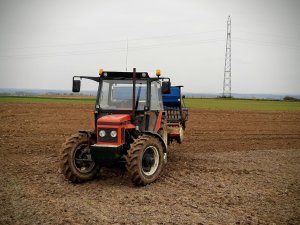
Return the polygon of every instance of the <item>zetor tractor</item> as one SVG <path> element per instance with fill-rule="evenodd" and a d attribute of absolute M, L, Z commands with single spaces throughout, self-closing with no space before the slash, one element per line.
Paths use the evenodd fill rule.
<path fill-rule="evenodd" d="M 92 179 L 97 173 L 102 166 L 109 167 L 120 165 L 125 165 L 135 185 L 146 185 L 156 180 L 167 160 L 168 144 L 175 140 L 180 144 L 183 139 L 183 134 L 188 116 L 188 110 L 182 107 L 181 86 L 171 87 L 170 79 L 166 78 L 160 77 L 160 70 L 156 71 L 156 77 L 149 77 L 148 73 L 144 72 L 136 72 L 135 68 L 132 72 L 111 72 L 100 69 L 98 77 L 78 76 L 73 76 L 73 92 L 80 92 L 81 80 L 83 78 L 89 79 L 99 83 L 94 114 L 94 130 L 90 131 L 80 131 L 76 134 L 69 137 L 63 145 L 61 153 L 61 170 L 65 177 L 72 182 L 82 182 Z"/>

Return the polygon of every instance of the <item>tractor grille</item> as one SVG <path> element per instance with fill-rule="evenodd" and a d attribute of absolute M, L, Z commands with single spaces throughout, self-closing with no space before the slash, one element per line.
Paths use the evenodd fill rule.
<path fill-rule="evenodd" d="M 99 129 L 98 130 L 98 138 L 99 142 L 117 142 L 118 140 L 118 134 L 119 136 L 118 132 L 116 137 L 111 137 L 110 133 L 112 132 L 110 131 L 116 131 L 117 133 L 117 129 L 111 128 L 101 128 Z M 99 132 L 101 131 L 99 130 L 104 130 L 106 134 L 104 137 L 100 137 Z"/>

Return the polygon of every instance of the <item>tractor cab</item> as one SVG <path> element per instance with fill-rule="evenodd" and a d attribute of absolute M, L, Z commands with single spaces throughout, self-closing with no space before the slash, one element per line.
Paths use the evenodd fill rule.
<path fill-rule="evenodd" d="M 161 88 L 161 79 L 157 78 L 150 78 L 147 72 L 139 73 L 135 73 L 135 80 L 133 77 L 133 73 L 125 72 L 103 72 L 99 81 L 99 86 L 95 109 L 96 109 L 96 117 L 98 118 L 108 114 L 131 114 L 131 120 L 135 123 L 134 119 L 138 116 L 147 112 L 158 112 L 163 110 L 163 106 Z M 144 126 L 142 130 L 152 130 L 148 126 Z"/>
<path fill-rule="evenodd" d="M 170 82 L 168 78 L 159 78 L 159 76 L 153 78 L 149 77 L 148 72 L 137 72 L 101 72 L 100 77 L 99 86 L 95 109 L 95 118 L 98 122 L 107 118 L 108 115 L 120 115 L 118 114 L 126 115 L 128 120 L 125 122 L 133 125 L 136 132 L 149 132 L 158 133 L 160 128 L 160 123 L 163 116 L 163 112 L 164 108 L 162 98 L 161 82 Z M 161 81 L 166 79 L 169 81 Z M 98 141 L 102 141 L 100 137 Z"/>

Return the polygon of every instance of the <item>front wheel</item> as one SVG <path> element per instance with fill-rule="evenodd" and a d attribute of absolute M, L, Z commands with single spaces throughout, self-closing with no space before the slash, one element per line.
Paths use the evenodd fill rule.
<path fill-rule="evenodd" d="M 142 135 L 134 141 L 131 145 L 130 149 L 128 150 L 127 161 L 126 167 L 131 176 L 133 183 L 137 185 L 146 185 L 156 180 L 158 177 L 162 169 L 164 160 L 163 159 L 163 148 L 162 144 L 159 139 L 152 136 L 146 135 Z"/>
<path fill-rule="evenodd" d="M 89 141 L 87 134 L 79 133 L 74 135 L 67 139 L 63 146 L 61 153 L 61 163 L 60 161 L 61 171 L 66 178 L 72 182 L 76 183 L 85 181 L 90 180 L 95 176 L 98 170 L 98 166 L 95 163 L 91 158 L 90 150 L 89 146 L 89 142 L 91 143 L 96 142 L 90 139 Z"/>

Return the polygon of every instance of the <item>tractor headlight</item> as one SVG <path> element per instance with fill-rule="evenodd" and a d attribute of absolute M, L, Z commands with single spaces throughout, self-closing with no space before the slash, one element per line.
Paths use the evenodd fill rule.
<path fill-rule="evenodd" d="M 105 130 L 100 130 L 99 133 L 100 138 L 101 137 L 105 137 L 106 133 Z"/>
<path fill-rule="evenodd" d="M 115 138 L 117 135 L 117 131 L 113 130 L 110 132 L 111 137 Z"/>

